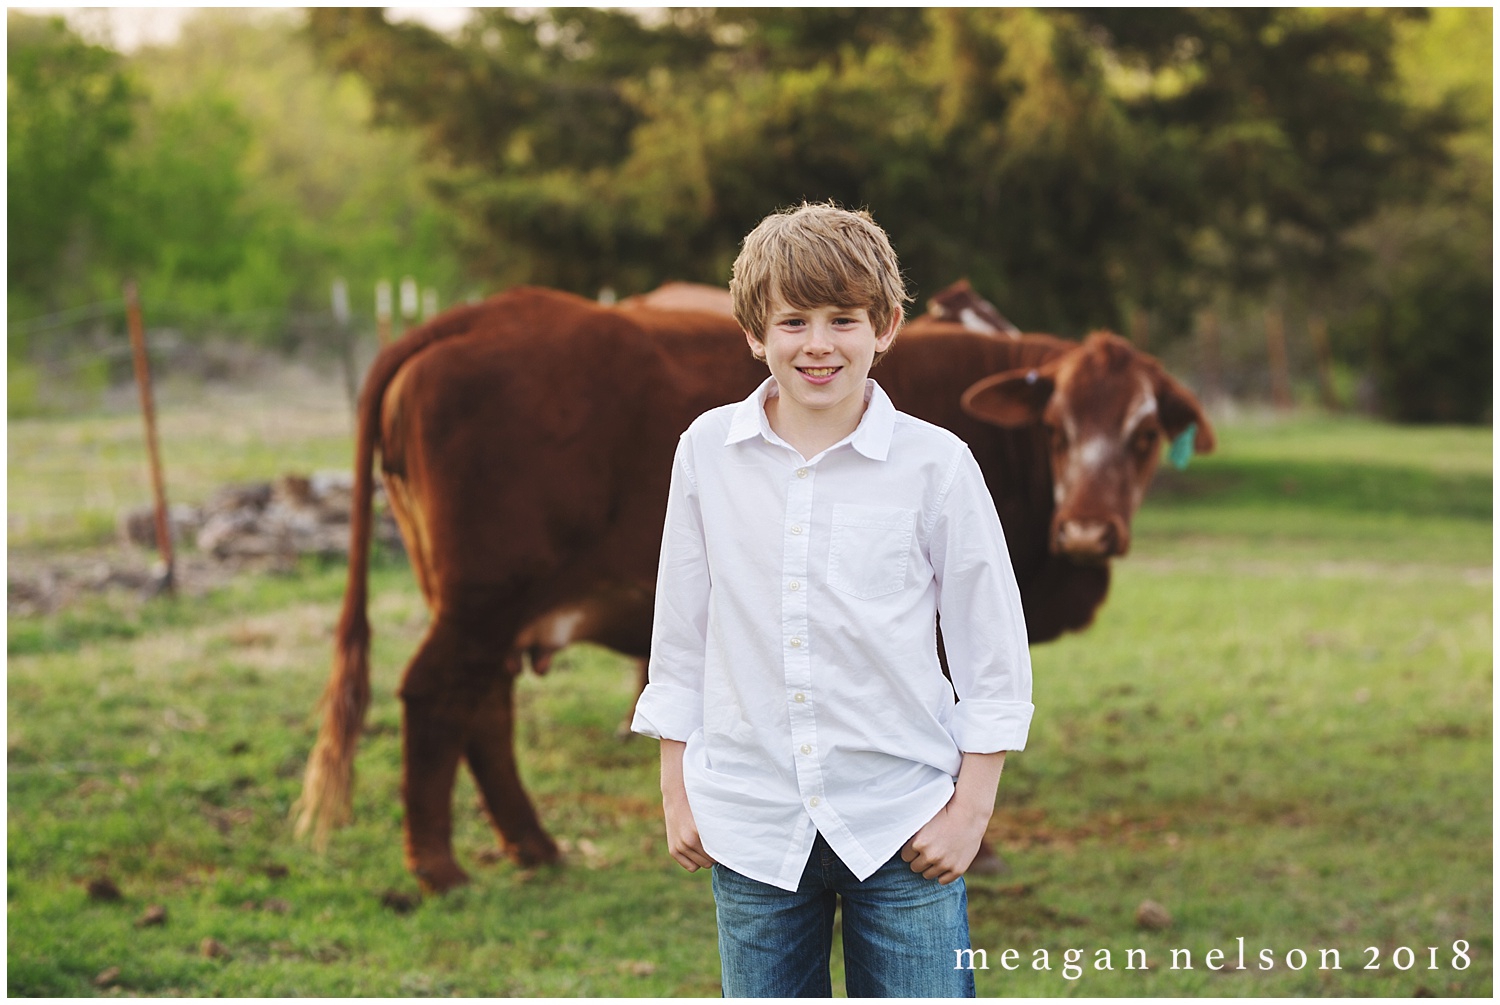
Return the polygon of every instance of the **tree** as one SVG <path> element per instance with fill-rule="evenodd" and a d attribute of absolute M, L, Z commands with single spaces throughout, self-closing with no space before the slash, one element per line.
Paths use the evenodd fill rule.
<path fill-rule="evenodd" d="M 1297 268 L 1333 273 L 1346 266 L 1347 234 L 1380 206 L 1390 178 L 1417 179 L 1439 159 L 1443 117 L 1412 109 L 1391 84 L 1391 13 L 1237 10 L 1141 12 L 960 9 L 852 10 L 674 9 L 650 20 L 622 10 L 488 10 L 452 42 L 420 26 L 388 24 L 377 10 L 318 10 L 309 23 L 320 52 L 370 81 L 383 116 L 422 128 L 432 155 L 450 170 L 440 190 L 476 226 L 474 255 L 498 281 L 540 281 L 590 294 L 604 283 L 636 289 L 671 277 L 723 282 L 741 236 L 767 211 L 806 198 L 870 207 L 891 234 L 920 292 L 967 275 L 1025 326 L 1076 333 L 1092 325 L 1118 327 L 1127 306 L 1144 304 L 1183 319 L 1212 283 L 1256 290 Z"/>
<path fill-rule="evenodd" d="M 130 135 L 136 93 L 117 53 L 81 41 L 60 18 L 41 19 L 12 12 L 8 14 L 7 63 L 8 102 L 7 137 L 8 286 L 13 317 L 57 304 L 48 302 L 68 243 L 78 241 L 103 208 L 100 195 L 110 177 L 117 151 Z"/>
<path fill-rule="evenodd" d="M 328 311 L 330 283 L 341 276 L 367 314 L 377 279 L 413 275 L 452 303 L 469 285 L 454 246 L 454 221 L 427 189 L 416 138 L 409 133 L 370 125 L 372 105 L 367 89 L 352 75 L 334 75 L 312 57 L 298 11 L 204 10 L 187 22 L 177 43 L 140 52 L 135 58 L 141 80 L 153 98 L 153 135 L 179 131 L 177 139 L 154 152 L 138 149 L 143 166 L 162 156 L 168 168 L 178 156 L 185 171 L 195 163 L 202 175 L 195 183 L 164 170 L 145 170 L 164 199 L 175 190 L 219 193 L 227 198 L 217 226 L 225 239 L 215 248 L 207 228 L 197 234 L 204 264 L 234 262 L 210 275 L 157 268 L 156 277 L 172 287 L 160 294 L 192 306 L 199 318 L 241 317 L 259 339 L 290 341 L 295 315 Z M 141 229 L 159 249 L 176 244 L 171 233 L 152 233 L 150 214 L 139 214 Z"/>
<path fill-rule="evenodd" d="M 10 16 L 10 285 L 12 318 L 28 318 L 46 309 L 114 302 L 126 275 L 138 279 L 150 322 L 173 326 L 192 338 L 225 335 L 281 344 L 332 333 L 302 319 L 328 311 L 331 281 L 340 276 L 367 306 L 377 279 L 413 275 L 451 303 L 470 288 L 453 239 L 453 219 L 426 188 L 415 136 L 388 128 L 370 128 L 370 94 L 355 77 L 331 74 L 313 58 L 296 13 L 227 11 L 205 11 L 186 22 L 178 42 L 141 50 L 128 58 L 80 41 L 60 22 Z M 86 334 L 49 327 L 45 335 L 53 344 Z"/>
<path fill-rule="evenodd" d="M 1415 105 L 1455 116 L 1463 125 L 1447 142 L 1448 161 L 1427 185 L 1413 188 L 1384 208 L 1354 235 L 1368 265 L 1342 286 L 1347 308 L 1334 330 L 1344 356 L 1370 369 L 1380 411 L 1402 421 L 1489 422 L 1493 414 L 1493 306 L 1491 12 L 1488 8 L 1446 8 L 1433 11 L 1430 19 L 1403 24 L 1395 57 L 1403 86 Z"/>

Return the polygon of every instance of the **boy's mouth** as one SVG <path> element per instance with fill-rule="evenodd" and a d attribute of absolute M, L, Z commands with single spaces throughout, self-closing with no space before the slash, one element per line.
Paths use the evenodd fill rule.
<path fill-rule="evenodd" d="M 797 370 L 807 376 L 816 379 L 831 377 L 841 369 L 841 367 L 831 366 L 826 367 L 798 367 Z"/>

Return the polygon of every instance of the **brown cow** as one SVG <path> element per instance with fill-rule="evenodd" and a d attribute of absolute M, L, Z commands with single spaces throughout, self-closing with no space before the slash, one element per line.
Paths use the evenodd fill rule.
<path fill-rule="evenodd" d="M 972 331 L 992 333 L 1010 338 L 1020 338 L 1022 331 L 1007 319 L 991 303 L 979 296 L 966 279 L 957 281 L 929 298 L 925 317 L 932 320 L 953 321 Z"/>
<path fill-rule="evenodd" d="M 372 365 L 361 400 L 349 577 L 323 727 L 308 765 L 298 831 L 314 826 L 320 837 L 349 814 L 353 751 L 369 700 L 367 574 L 373 458 L 378 449 L 388 493 L 434 620 L 401 681 L 406 862 L 426 888 L 441 891 L 466 881 L 451 849 L 451 796 L 459 761 L 467 761 L 505 850 L 524 865 L 558 857 L 519 781 L 513 750 L 513 653 L 551 642 L 534 634 L 565 613 L 628 631 L 634 605 L 638 633 L 654 580 L 671 460 L 679 433 L 705 409 L 742 398 L 765 377 L 732 320 L 719 313 L 605 307 L 557 291 L 523 288 L 445 314 L 384 349 Z M 1033 642 L 1088 625 L 1108 589 L 1108 558 L 1128 549 L 1130 519 L 1158 461 L 1160 441 L 1197 423 L 1197 450 L 1211 450 L 1214 437 L 1197 401 L 1152 360 L 1113 335 L 1096 334 L 1081 345 L 1043 336 L 1003 339 L 930 320 L 907 330 L 875 374 L 899 408 L 952 429 L 969 443 L 995 498 L 1009 545 Z"/>
<path fill-rule="evenodd" d="M 668 282 L 647 293 L 635 295 L 620 301 L 619 306 L 626 309 L 700 311 L 732 316 L 733 304 L 731 292 L 725 288 L 690 282 Z"/>

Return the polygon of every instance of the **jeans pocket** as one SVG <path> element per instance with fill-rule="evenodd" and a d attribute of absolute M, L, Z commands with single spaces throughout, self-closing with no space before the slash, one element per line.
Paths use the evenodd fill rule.
<path fill-rule="evenodd" d="M 830 585 L 842 592 L 861 599 L 870 599 L 898 592 L 905 584 L 914 532 L 916 512 L 911 509 L 850 504 L 836 504 L 833 510 L 828 575 Z"/>

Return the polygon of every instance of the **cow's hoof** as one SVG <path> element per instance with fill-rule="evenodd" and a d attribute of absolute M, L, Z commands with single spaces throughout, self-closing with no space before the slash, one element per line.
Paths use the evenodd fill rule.
<path fill-rule="evenodd" d="M 517 865 L 523 868 L 555 864 L 560 860 L 560 853 L 555 843 L 545 835 L 538 835 L 521 841 L 507 843 L 505 847 L 506 852 Z"/>
<path fill-rule="evenodd" d="M 994 850 L 988 843 L 983 843 L 967 872 L 976 875 L 1006 875 L 1011 871 L 1010 867 Z"/>
<path fill-rule="evenodd" d="M 446 861 L 427 865 L 413 866 L 411 870 L 425 893 L 442 894 L 469 882 L 469 876 L 451 858 Z"/>

